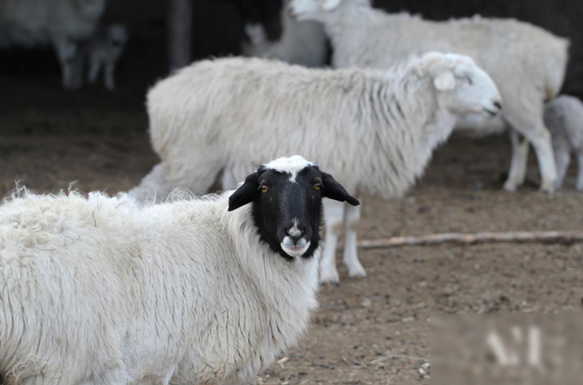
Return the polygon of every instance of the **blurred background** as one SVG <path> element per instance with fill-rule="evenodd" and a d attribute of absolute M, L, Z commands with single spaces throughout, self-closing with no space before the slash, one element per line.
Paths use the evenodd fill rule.
<path fill-rule="evenodd" d="M 143 104 L 146 91 L 155 81 L 169 74 L 169 32 L 171 24 L 169 14 L 169 2 L 162 0 L 127 0 L 107 2 L 100 24 L 121 23 L 127 28 L 129 39 L 115 71 L 116 92 L 105 92 L 101 83 L 70 92 L 60 88 L 61 74 L 55 53 L 50 45 L 28 49 L 17 46 L 0 49 L 0 96 L 4 102 L 0 104 L 0 134 L 24 134 L 60 132 L 75 133 L 103 131 L 124 135 L 147 130 Z M 542 0 L 455 0 L 436 2 L 417 0 L 374 0 L 374 6 L 391 12 L 406 11 L 420 14 L 429 19 L 442 20 L 454 17 L 465 17 L 477 14 L 487 17 L 510 17 L 529 22 L 571 39 L 571 58 L 563 92 L 579 96 L 583 95 L 583 29 L 580 25 L 583 15 L 583 2 L 576 0 L 559 0 L 551 2 Z M 191 59 L 196 60 L 214 56 L 239 55 L 245 38 L 244 26 L 249 20 L 262 22 L 270 38 L 278 38 L 277 24 L 283 0 L 193 0 L 191 4 L 192 26 L 190 35 Z M 94 118 L 90 116 L 91 112 L 97 113 Z"/>

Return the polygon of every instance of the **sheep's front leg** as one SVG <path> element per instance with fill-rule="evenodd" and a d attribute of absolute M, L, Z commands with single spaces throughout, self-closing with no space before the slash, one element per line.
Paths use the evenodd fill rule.
<path fill-rule="evenodd" d="M 361 205 L 357 206 L 345 205 L 345 215 L 344 217 L 345 231 L 344 262 L 348 269 L 349 275 L 350 277 L 359 278 L 366 278 L 366 273 L 358 258 L 357 249 L 357 237 L 356 228 L 361 216 Z"/>
<path fill-rule="evenodd" d="M 341 230 L 344 218 L 345 203 L 326 199 L 324 202 L 324 207 L 326 230 L 323 253 L 320 268 L 320 282 L 338 284 L 339 282 L 339 276 L 336 264 L 336 252 L 338 237 Z"/>
<path fill-rule="evenodd" d="M 517 188 L 523 184 L 525 179 L 527 166 L 529 146 L 529 141 L 517 132 L 511 129 L 510 134 L 512 149 L 511 165 L 507 180 L 504 185 L 505 189 L 510 192 L 514 192 Z"/>
<path fill-rule="evenodd" d="M 66 36 L 53 36 L 52 41 L 57 54 L 58 59 L 60 63 L 62 72 L 62 83 L 64 88 L 69 89 L 78 88 L 82 85 L 80 79 L 75 79 L 75 65 L 77 61 L 76 59 L 78 55 L 78 49 L 77 44 L 68 40 Z"/>

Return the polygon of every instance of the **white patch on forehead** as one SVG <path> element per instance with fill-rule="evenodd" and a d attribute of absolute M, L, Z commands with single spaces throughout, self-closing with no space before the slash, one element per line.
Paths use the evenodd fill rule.
<path fill-rule="evenodd" d="M 296 155 L 291 157 L 283 157 L 272 161 L 264 166 L 268 169 L 271 169 L 282 173 L 286 173 L 290 174 L 290 181 L 295 182 L 298 173 L 307 167 L 316 165 L 315 163 L 309 162 L 299 155 Z"/>

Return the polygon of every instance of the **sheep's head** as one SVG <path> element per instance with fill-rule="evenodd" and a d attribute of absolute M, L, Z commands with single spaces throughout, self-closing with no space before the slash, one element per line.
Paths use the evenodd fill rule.
<path fill-rule="evenodd" d="M 347 192 L 331 175 L 319 170 L 316 164 L 308 162 L 300 156 L 293 156 L 289 158 L 280 158 L 260 167 L 257 171 L 247 177 L 245 181 L 229 198 L 229 212 L 249 203 L 253 204 L 252 215 L 260 237 L 273 250 L 289 260 L 300 257 L 308 258 L 312 256 L 318 247 L 320 240 L 320 229 L 322 214 L 322 198 L 328 198 L 355 205 L 359 204 L 358 200 L 351 196 Z"/>
<path fill-rule="evenodd" d="M 312 20 L 321 21 L 326 14 L 337 9 L 343 4 L 350 5 L 361 5 L 370 6 L 369 0 L 291 0 L 289 6 L 289 11 L 294 19 L 301 21 L 306 20 Z"/>
<path fill-rule="evenodd" d="M 126 27 L 122 24 L 117 23 L 111 25 L 107 28 L 107 32 L 108 40 L 109 44 L 114 47 L 123 47 L 128 40 L 128 36 Z"/>
<path fill-rule="evenodd" d="M 475 64 L 473 60 L 466 56 L 454 54 L 428 53 L 421 58 L 421 66 L 431 74 L 434 86 L 438 93 L 438 98 L 443 107 L 456 115 L 471 114 L 479 114 L 488 117 L 495 117 L 502 110 L 502 99 L 498 89 L 491 77 L 483 70 Z"/>

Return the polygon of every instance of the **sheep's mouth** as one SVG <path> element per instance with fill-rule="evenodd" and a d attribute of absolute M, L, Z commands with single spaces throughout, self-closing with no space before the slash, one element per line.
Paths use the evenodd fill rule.
<path fill-rule="evenodd" d="M 485 108 L 482 110 L 485 111 L 489 116 L 494 117 L 498 114 L 498 111 L 495 111 Z"/>
<path fill-rule="evenodd" d="M 310 246 L 310 242 L 306 241 L 303 237 L 295 242 L 288 236 L 286 236 L 281 244 L 280 244 L 283 251 L 288 255 L 293 258 L 299 257 L 306 253 L 306 252 Z"/>

